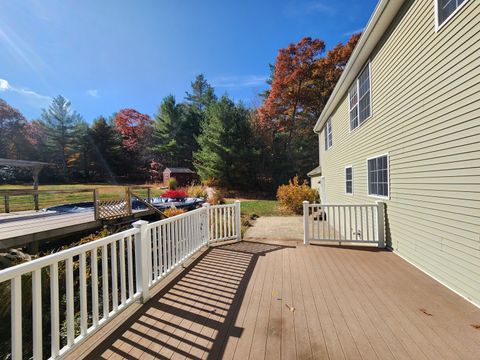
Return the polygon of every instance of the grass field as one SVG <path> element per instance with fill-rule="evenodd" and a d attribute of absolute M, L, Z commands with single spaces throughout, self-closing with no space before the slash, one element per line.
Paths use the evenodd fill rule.
<path fill-rule="evenodd" d="M 123 199 L 125 196 L 125 186 L 89 184 L 67 184 L 65 185 L 40 185 L 38 190 L 72 190 L 91 189 L 92 192 L 76 192 L 65 194 L 39 194 L 39 205 L 40 209 L 55 205 L 82 202 L 89 202 L 93 200 L 93 189 L 98 189 L 99 200 L 110 200 Z M 10 208 L 10 212 L 30 210 L 34 210 L 34 200 L 32 195 L 15 195 L 9 197 Z M 0 190 L 24 189 L 29 190 L 33 189 L 31 185 L 0 185 Z M 159 196 L 163 191 L 156 185 L 151 192 L 151 196 Z M 133 191 L 140 196 L 146 198 L 147 196 L 147 189 L 137 189 Z M 0 199 L 0 213 L 5 212 L 5 200 L 2 196 Z"/>
<path fill-rule="evenodd" d="M 285 215 L 285 212 L 280 209 L 277 200 L 248 200 L 246 201 L 242 201 L 241 206 L 242 213 L 247 215 L 268 216 L 278 216 Z"/>

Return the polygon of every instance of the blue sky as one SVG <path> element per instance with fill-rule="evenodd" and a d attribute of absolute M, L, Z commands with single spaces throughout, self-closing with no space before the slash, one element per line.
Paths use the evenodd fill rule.
<path fill-rule="evenodd" d="M 173 93 L 180 102 L 196 74 L 203 73 L 220 95 L 226 92 L 236 100 L 241 100 L 248 104 L 255 104 L 257 93 L 265 88 L 265 80 L 269 73 L 268 63 L 274 63 L 278 49 L 307 36 L 325 39 L 328 48 L 347 40 L 350 34 L 364 28 L 378 0 L 351 0 L 273 1 L 251 0 L 235 1 L 195 0 L 1 0 L 0 5 L 0 97 L 22 111 L 28 119 L 40 117 L 41 108 L 48 106 L 51 97 L 61 94 L 71 100 L 73 108 L 89 121 L 100 115 L 108 116 L 122 108 L 131 107 L 150 115 L 155 113 L 163 97 Z"/>

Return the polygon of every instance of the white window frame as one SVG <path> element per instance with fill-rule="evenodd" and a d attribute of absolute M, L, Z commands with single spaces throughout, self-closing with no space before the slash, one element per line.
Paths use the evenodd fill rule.
<path fill-rule="evenodd" d="M 361 127 L 361 125 L 365 123 L 373 116 L 372 99 L 372 79 L 371 62 L 372 61 L 368 60 L 367 64 L 363 67 L 356 78 L 354 82 L 350 87 L 348 93 L 348 98 L 349 110 L 348 114 L 349 126 L 349 132 L 351 133 L 357 129 Z M 368 66 L 369 72 L 369 97 L 370 111 L 370 115 L 361 122 L 360 121 L 360 84 L 359 80 L 360 76 L 364 71 Z M 357 117 L 358 125 L 352 129 L 350 115 L 351 110 L 352 110 L 350 98 L 350 90 L 355 83 L 357 95 L 357 100 L 355 105 L 357 108 Z"/>
<path fill-rule="evenodd" d="M 466 4 L 470 2 L 470 0 L 466 0 L 459 6 L 444 20 L 442 24 L 439 24 L 439 20 L 438 1 L 440 0 L 432 0 L 434 1 L 435 15 L 435 22 L 436 32 L 438 32 L 447 25 L 450 21 Z"/>
<path fill-rule="evenodd" d="M 367 182 L 367 188 L 366 186 L 367 194 L 370 197 L 386 200 L 389 200 L 391 196 L 390 175 L 390 157 L 388 152 L 386 153 L 380 154 L 373 156 L 370 157 L 366 159 Z M 387 183 L 388 196 L 384 196 L 375 194 L 370 194 L 369 189 L 369 180 L 370 180 L 369 176 L 368 161 L 374 159 L 381 157 L 383 157 L 386 156 L 387 158 L 387 177 L 388 185 Z"/>
<path fill-rule="evenodd" d="M 345 179 L 344 186 L 345 186 L 344 189 L 345 195 L 352 196 L 353 196 L 354 192 L 354 173 L 353 166 L 351 165 L 347 165 L 346 167 L 345 165 L 344 174 Z M 347 183 L 346 172 L 348 168 L 350 168 L 352 173 L 351 184 L 352 182 L 352 192 L 350 193 L 347 192 Z"/>
<path fill-rule="evenodd" d="M 328 151 L 333 145 L 333 132 L 331 122 L 332 118 L 330 117 L 325 124 L 324 129 L 324 147 L 325 151 Z"/>

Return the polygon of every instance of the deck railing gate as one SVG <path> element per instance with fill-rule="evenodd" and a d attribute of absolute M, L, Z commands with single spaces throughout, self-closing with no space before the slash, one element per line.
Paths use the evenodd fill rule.
<path fill-rule="evenodd" d="M 149 299 L 150 289 L 172 271 L 178 267 L 203 246 L 207 246 L 211 243 L 228 240 L 241 240 L 240 201 L 233 204 L 214 206 L 206 205 L 201 208 L 163 220 L 151 223 L 144 221 L 135 222 L 132 229 L 43 257 L 32 261 L 11 267 L 0 271 L 0 286 L 4 286 L 11 293 L 11 359 L 16 360 L 27 356 L 36 359 L 43 359 L 48 351 L 50 358 L 58 358 L 65 355 L 95 332 L 129 305 L 138 300 L 143 302 Z M 22 290 L 31 283 L 32 319 L 26 319 L 22 310 L 27 300 L 22 301 Z M 31 324 L 32 348 L 26 349 L 24 333 L 26 328 L 24 321 Z M 43 337 L 51 337 L 51 349 L 43 349 Z M 51 327 L 47 330 L 41 320 L 50 316 Z M 64 337 L 61 331 L 64 326 L 67 331 Z"/>
<path fill-rule="evenodd" d="M 304 243 L 308 244 L 311 242 L 323 242 L 365 244 L 369 244 L 376 245 L 381 248 L 385 247 L 384 201 L 373 204 L 311 204 L 307 201 L 303 201 L 303 208 L 304 230 Z"/>

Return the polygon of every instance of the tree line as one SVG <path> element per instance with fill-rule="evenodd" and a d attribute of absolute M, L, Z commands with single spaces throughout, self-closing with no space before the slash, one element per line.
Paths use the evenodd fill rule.
<path fill-rule="evenodd" d="M 48 108 L 42 110 L 40 118 L 28 121 L 19 111 L 0 99 L 0 157 L 51 162 L 57 165 L 42 173 L 43 182 L 102 182 L 115 183 L 161 181 L 161 173 L 165 167 L 188 167 L 194 169 L 202 179 L 221 186 L 237 189 L 272 190 L 297 174 L 301 179 L 318 163 L 318 139 L 312 130 L 347 62 L 361 34 L 355 34 L 344 44 L 340 43 L 327 52 L 324 41 L 307 37 L 279 51 L 275 63 L 270 66 L 271 74 L 268 80 L 268 89 L 259 95 L 260 105 L 253 108 L 233 100 L 226 94 L 219 97 L 203 75 L 197 75 L 181 103 L 172 94 L 163 99 L 156 114 L 152 117 L 132 109 L 122 109 L 108 117 L 100 116 L 89 123 L 80 114 L 73 110 L 70 102 L 61 95 L 54 98 Z M 7 182 L 25 179 L 29 175 L 17 169 L 5 168 L 0 170 L 0 181 Z"/>

